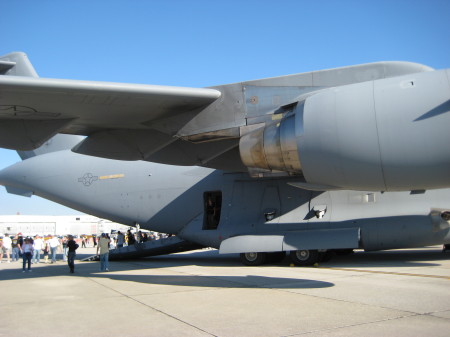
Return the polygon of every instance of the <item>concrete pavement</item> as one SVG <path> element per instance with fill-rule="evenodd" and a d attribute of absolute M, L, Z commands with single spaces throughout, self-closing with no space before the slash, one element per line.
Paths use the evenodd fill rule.
<path fill-rule="evenodd" d="M 450 329 L 450 253 L 441 254 L 439 246 L 416 249 L 366 253 L 358 252 L 350 256 L 336 258 L 315 268 L 290 267 L 287 260 L 280 264 L 257 267 L 242 266 L 236 255 L 219 256 L 216 250 L 203 250 L 131 261 L 110 262 L 110 272 L 99 272 L 99 262 L 76 262 L 76 274 L 70 274 L 66 263 L 33 265 L 33 273 L 22 273 L 20 262 L 0 264 L 0 336 L 219 336 L 402 336 L 448 336 Z M 94 253 L 93 248 L 79 248 L 77 260 Z"/>

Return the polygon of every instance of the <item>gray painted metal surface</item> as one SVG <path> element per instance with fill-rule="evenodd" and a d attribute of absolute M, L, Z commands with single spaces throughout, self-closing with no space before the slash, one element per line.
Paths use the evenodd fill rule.
<path fill-rule="evenodd" d="M 57 133 L 86 135 L 86 139 L 74 147 L 74 151 L 83 154 L 121 160 L 143 160 L 174 165 L 195 165 L 231 171 L 248 172 L 253 176 L 295 175 L 304 188 L 319 189 L 345 189 L 385 191 L 425 189 L 450 187 L 450 154 L 447 145 L 450 141 L 446 127 L 449 123 L 450 84 L 446 70 L 437 71 L 422 65 L 405 62 L 380 62 L 217 86 L 210 88 L 186 88 L 39 78 L 24 54 L 16 53 L 1 57 L 0 102 L 0 143 L 3 147 L 28 150 L 38 147 Z"/>
<path fill-rule="evenodd" d="M 220 245 L 220 254 L 248 252 L 276 252 L 281 251 L 327 249 L 340 249 L 359 248 L 360 234 L 358 228 L 345 228 L 343 229 L 326 229 L 283 232 L 273 235 L 268 234 L 254 235 L 241 235 L 224 240 Z"/>
<path fill-rule="evenodd" d="M 131 225 L 139 223 L 142 228 L 175 234 L 185 240 L 202 245 L 219 248 L 224 239 L 250 235 L 255 245 L 266 246 L 266 250 L 284 250 L 281 239 L 265 242 L 263 238 L 274 234 L 278 239 L 281 235 L 296 236 L 297 243 L 292 245 L 288 239 L 285 243 L 298 248 L 307 242 L 317 249 L 337 248 L 333 242 L 347 242 L 350 248 L 355 247 L 355 233 L 360 232 L 359 246 L 367 250 L 388 249 L 403 247 L 416 247 L 450 241 L 450 221 L 443 219 L 442 214 L 449 211 L 450 189 L 433 190 L 414 193 L 408 192 L 375 192 L 341 191 L 317 192 L 304 190 L 287 184 L 295 178 L 253 180 L 243 173 L 231 174 L 204 168 L 170 166 L 145 162 L 116 161 L 80 155 L 66 150 L 37 156 L 18 163 L 0 172 L 0 182 L 12 188 L 28 191 L 87 213 Z M 222 191 L 222 200 L 219 225 L 213 229 L 205 229 L 205 194 L 209 191 Z M 72 163 L 61 169 L 60 162 Z M 338 240 L 340 233 L 348 233 L 342 237 L 342 241 Z M 273 214 L 273 219 L 267 219 L 266 214 Z"/>
<path fill-rule="evenodd" d="M 22 153 L 23 161 L 0 171 L 0 182 L 12 192 L 23 195 L 35 194 L 87 213 L 130 225 L 139 224 L 143 228 L 174 234 L 192 243 L 239 252 L 260 252 L 311 249 L 361 248 L 368 250 L 416 247 L 450 242 L 450 189 L 450 133 L 446 130 L 450 122 L 450 86 L 448 70 L 435 71 L 422 65 L 400 62 L 383 62 L 232 84 L 203 89 L 45 79 L 36 78 L 35 71 L 22 53 L 0 57 L 0 107 L 0 144 L 12 148 L 33 148 L 48 141 L 36 150 Z M 73 136 L 49 138 L 57 132 L 86 135 L 85 139 Z"/>

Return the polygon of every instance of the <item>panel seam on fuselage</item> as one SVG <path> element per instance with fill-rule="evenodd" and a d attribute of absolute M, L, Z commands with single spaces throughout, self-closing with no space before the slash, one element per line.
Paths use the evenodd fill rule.
<path fill-rule="evenodd" d="M 376 105 L 375 88 L 375 81 L 372 81 L 372 90 L 373 104 L 373 108 L 375 120 L 375 127 L 377 135 L 377 141 L 379 153 L 379 159 L 384 188 L 385 188 L 385 192 L 387 190 L 386 183 L 384 168 L 381 150 L 380 137 L 378 126 L 377 109 Z"/>

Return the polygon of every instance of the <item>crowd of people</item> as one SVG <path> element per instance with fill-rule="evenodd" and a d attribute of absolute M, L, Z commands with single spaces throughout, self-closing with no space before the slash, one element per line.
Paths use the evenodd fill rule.
<path fill-rule="evenodd" d="M 81 244 L 81 248 L 94 247 L 100 259 L 100 271 L 109 271 L 109 250 L 135 244 L 143 243 L 148 241 L 168 237 L 164 234 L 157 234 L 138 231 L 134 233 L 130 230 L 125 233 L 119 231 L 111 237 L 108 233 L 103 233 L 98 237 L 95 235 L 83 235 L 77 238 L 72 235 L 68 235 L 60 237 L 50 234 L 42 237 L 39 235 L 24 237 L 21 232 L 11 237 L 7 232 L 0 241 L 0 263 L 4 262 L 2 257 L 6 257 L 6 263 L 15 262 L 22 258 L 22 272 L 32 272 L 31 265 L 36 264 L 41 262 L 41 255 L 43 258 L 43 263 L 48 263 L 52 264 L 57 262 L 57 254 L 62 252 L 62 260 L 68 263 L 70 273 L 74 273 L 75 266 L 74 262 L 77 250 Z"/>
<path fill-rule="evenodd" d="M 31 265 L 40 263 L 42 255 L 44 262 L 52 264 L 57 262 L 57 254 L 62 252 L 62 260 L 68 263 L 70 273 L 74 273 L 75 267 L 74 263 L 76 255 L 76 251 L 79 247 L 79 242 L 83 242 L 85 247 L 86 242 L 86 238 L 76 238 L 72 235 L 68 235 L 61 237 L 53 235 L 49 235 L 42 237 L 39 235 L 24 237 L 21 232 L 12 237 L 7 232 L 0 241 L 0 263 L 4 262 L 2 256 L 6 257 L 6 263 L 16 262 L 21 258 L 23 263 L 22 266 L 22 272 L 32 272 Z M 103 256 L 103 260 L 107 259 L 109 252 L 111 240 L 107 234 L 103 233 L 100 238 L 99 243 L 103 247 L 99 255 Z M 97 246 L 97 239 L 95 235 L 92 235 L 94 248 Z M 102 272 L 110 269 L 101 267 Z M 97 254 L 100 252 L 97 248 Z"/>
<path fill-rule="evenodd" d="M 156 240 L 173 236 L 162 233 L 157 233 L 151 232 L 149 233 L 140 231 L 140 230 L 134 233 L 129 229 L 125 234 L 120 231 L 118 231 L 114 238 L 114 243 L 116 248 L 120 248 L 129 245 L 140 243 L 144 243 L 148 241 Z"/>

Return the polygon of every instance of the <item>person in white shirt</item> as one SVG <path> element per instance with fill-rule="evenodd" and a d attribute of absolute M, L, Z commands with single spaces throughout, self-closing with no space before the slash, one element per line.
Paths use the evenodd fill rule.
<path fill-rule="evenodd" d="M 0 264 L 3 257 L 3 254 L 6 254 L 7 258 L 7 262 L 10 263 L 10 254 L 12 245 L 12 241 L 10 237 L 9 238 L 9 234 L 5 233 L 5 235 L 3 238 L 3 243 L 0 254 Z"/>
<path fill-rule="evenodd" d="M 34 248 L 33 247 L 32 240 L 28 238 L 27 237 L 24 241 L 24 243 L 21 249 L 22 250 L 23 264 L 23 271 L 21 272 L 25 272 L 26 263 L 28 263 L 28 272 L 31 272 L 31 260 L 33 253 Z"/>
<path fill-rule="evenodd" d="M 103 271 L 109 271 L 109 249 L 110 239 L 107 235 L 106 233 L 102 233 L 97 248 L 97 255 L 99 255 L 100 261 L 100 270 Z"/>
<path fill-rule="evenodd" d="M 50 240 L 48 242 L 49 245 L 51 250 L 51 263 L 55 263 L 56 261 L 56 255 L 57 249 L 60 244 L 59 240 L 56 236 L 52 236 Z"/>
<path fill-rule="evenodd" d="M 123 247 L 125 240 L 125 238 L 124 234 L 119 231 L 118 230 L 117 241 L 117 248 L 119 248 Z"/>
<path fill-rule="evenodd" d="M 34 251 L 33 254 L 32 263 L 39 263 L 40 261 L 40 254 L 43 247 L 43 241 L 38 234 L 37 236 L 36 234 L 33 244 Z"/>

